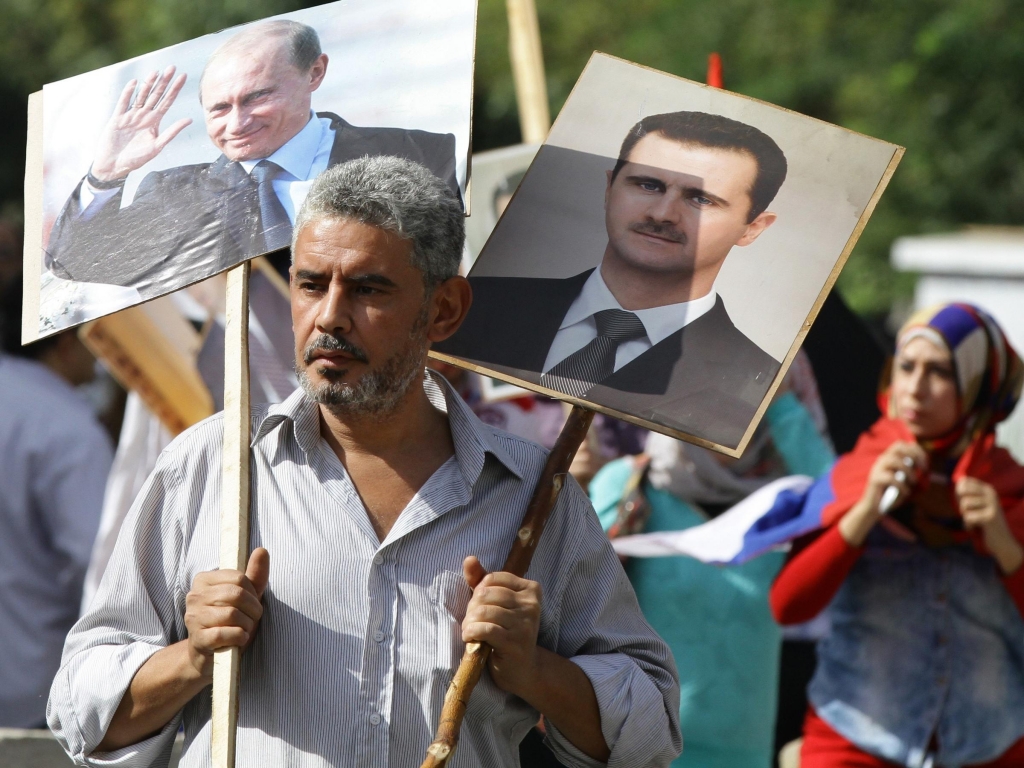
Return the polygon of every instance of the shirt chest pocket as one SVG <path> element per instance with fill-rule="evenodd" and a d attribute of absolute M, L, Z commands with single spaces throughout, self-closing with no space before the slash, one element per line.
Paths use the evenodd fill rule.
<path fill-rule="evenodd" d="M 442 571 L 436 578 L 432 586 L 431 596 L 436 616 L 436 643 L 435 666 L 442 682 L 441 691 L 442 696 L 461 661 L 466 646 L 462 639 L 462 624 L 472 593 L 462 574 L 450 571 Z M 473 692 L 466 715 L 467 719 L 484 720 L 500 709 L 509 705 L 512 697 L 497 687 L 485 669 Z"/>
<path fill-rule="evenodd" d="M 461 626 L 472 593 L 462 574 L 451 571 L 443 571 L 435 578 L 431 592 L 431 600 L 434 606 L 436 618 L 436 644 L 435 663 L 439 669 L 454 672 L 458 665 L 465 647 L 461 637 Z"/>

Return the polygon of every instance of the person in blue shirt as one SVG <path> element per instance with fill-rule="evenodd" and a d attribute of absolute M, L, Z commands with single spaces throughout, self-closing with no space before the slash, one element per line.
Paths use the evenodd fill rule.
<path fill-rule="evenodd" d="M 632 558 L 624 564 L 646 620 L 670 646 L 679 668 L 681 689 L 680 720 L 684 741 L 683 754 L 671 765 L 689 768 L 767 768 L 774 764 L 774 735 L 781 633 L 768 608 L 768 591 L 785 558 L 781 553 L 772 553 L 738 566 L 718 567 L 686 557 Z M 773 479 L 789 474 L 819 475 L 831 465 L 835 455 L 819 424 L 791 389 L 776 397 L 750 447 L 740 459 L 732 460 L 655 433 L 647 441 L 649 468 L 636 493 L 629 493 L 645 457 L 619 459 L 605 466 L 591 482 L 589 493 L 605 530 L 618 528 L 641 505 L 647 504 L 646 532 L 681 530 L 699 525 Z"/>

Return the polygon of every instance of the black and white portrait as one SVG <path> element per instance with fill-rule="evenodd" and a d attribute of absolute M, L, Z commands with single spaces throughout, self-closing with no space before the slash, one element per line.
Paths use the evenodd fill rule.
<path fill-rule="evenodd" d="M 475 301 L 461 330 L 435 350 L 544 392 L 558 393 L 678 435 L 728 449 L 738 450 L 803 335 L 802 329 L 817 300 L 834 280 L 850 240 L 898 148 L 773 107 L 595 54 L 470 274 Z"/>

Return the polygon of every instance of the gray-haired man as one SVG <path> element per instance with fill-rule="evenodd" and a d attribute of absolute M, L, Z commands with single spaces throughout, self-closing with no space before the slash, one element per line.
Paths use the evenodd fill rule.
<path fill-rule="evenodd" d="M 92 608 L 70 634 L 49 704 L 49 723 L 73 757 L 87 765 L 149 766 L 165 755 L 180 723 L 186 731 L 185 767 L 209 765 L 211 657 L 218 647 L 243 646 L 238 764 L 278 766 L 409 766 L 419 763 L 432 736 L 448 682 L 468 639 L 492 644 L 491 666 L 472 697 L 454 766 L 518 766 L 517 745 L 543 712 L 551 747 L 565 765 L 665 766 L 679 752 L 678 685 L 670 651 L 643 620 L 627 581 L 583 493 L 574 483 L 562 493 L 526 580 L 500 571 L 545 458 L 541 448 L 479 422 L 442 379 L 423 374 L 427 348 L 455 331 L 472 301 L 468 282 L 457 274 L 464 234 L 461 207 L 443 183 L 419 165 L 394 158 L 365 158 L 331 169 L 316 181 L 297 220 L 293 244 L 292 313 L 301 388 L 282 404 L 254 411 L 252 554 L 246 572 L 216 571 L 221 420 L 217 415 L 181 435 L 166 451 L 130 514 Z"/>

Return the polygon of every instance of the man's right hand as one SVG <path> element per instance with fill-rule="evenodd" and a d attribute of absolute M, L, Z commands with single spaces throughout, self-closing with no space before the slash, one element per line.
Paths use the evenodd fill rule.
<path fill-rule="evenodd" d="M 190 661 L 202 677 L 208 680 L 212 680 L 214 652 L 223 648 L 238 647 L 245 649 L 253 639 L 263 612 L 262 598 L 269 579 L 270 559 L 269 552 L 263 548 L 257 548 L 251 554 L 244 574 L 234 570 L 219 570 L 200 573 L 195 577 L 191 590 L 186 597 L 185 623 L 188 631 L 188 648 Z"/>
<path fill-rule="evenodd" d="M 162 74 L 156 71 L 150 72 L 133 98 L 138 81 L 132 80 L 127 83 L 101 136 L 90 174 L 101 181 L 112 181 L 125 178 L 129 173 L 141 167 L 158 154 L 185 128 L 193 122 L 190 118 L 182 118 L 161 132 L 160 123 L 174 102 L 186 80 L 185 73 L 175 76 L 175 66 L 169 66 Z"/>
<path fill-rule="evenodd" d="M 158 732 L 196 695 L 212 682 L 214 652 L 223 648 L 248 646 L 254 636 L 263 612 L 261 600 L 268 582 L 270 561 L 267 549 L 258 548 L 250 555 L 245 574 L 232 570 L 220 570 L 197 574 L 186 598 L 185 621 L 189 637 L 157 651 L 137 671 L 121 700 L 103 739 L 96 749 L 100 752 L 109 752 L 140 741 Z"/>

